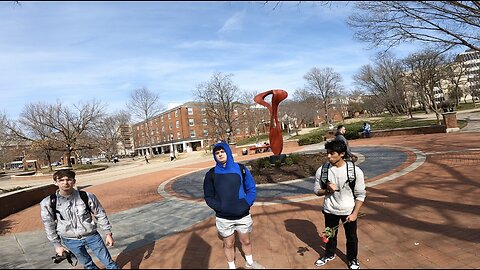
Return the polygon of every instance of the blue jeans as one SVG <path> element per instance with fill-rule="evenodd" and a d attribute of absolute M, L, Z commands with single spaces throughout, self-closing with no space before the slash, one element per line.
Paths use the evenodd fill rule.
<path fill-rule="evenodd" d="M 102 263 L 107 269 L 119 269 L 118 265 L 113 261 L 109 252 L 103 240 L 98 232 L 88 236 L 83 239 L 72 239 L 62 238 L 62 240 L 67 249 L 71 251 L 77 258 L 80 263 L 84 266 L 84 269 L 98 269 L 97 265 L 93 261 L 91 257 L 88 253 L 86 247 L 90 248 L 94 252 L 96 256 Z"/>

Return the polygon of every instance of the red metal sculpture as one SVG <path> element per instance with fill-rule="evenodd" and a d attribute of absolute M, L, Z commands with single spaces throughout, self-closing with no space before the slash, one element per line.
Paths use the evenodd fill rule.
<path fill-rule="evenodd" d="M 279 103 L 288 97 L 288 93 L 284 90 L 278 89 L 270 90 L 259 94 L 254 97 L 254 101 L 259 104 L 265 106 L 270 112 L 270 135 L 269 133 L 270 144 L 272 151 L 275 155 L 280 155 L 283 149 L 283 139 L 281 127 L 278 120 L 278 107 Z M 264 100 L 266 96 L 270 95 L 272 93 L 272 105 L 269 104 Z"/>

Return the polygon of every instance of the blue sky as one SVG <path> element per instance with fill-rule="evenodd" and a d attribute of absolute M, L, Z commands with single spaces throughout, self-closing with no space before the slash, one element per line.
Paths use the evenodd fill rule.
<path fill-rule="evenodd" d="M 192 94 L 198 84 L 208 81 L 214 72 L 232 73 L 234 82 L 242 90 L 263 92 L 272 89 L 285 89 L 292 95 L 295 90 L 305 85 L 303 75 L 314 67 L 331 67 L 343 77 L 345 89 L 354 89 L 352 76 L 364 65 L 369 63 L 376 51 L 366 50 L 367 44 L 353 40 L 352 30 L 346 25 L 345 20 L 350 13 L 351 4 L 339 3 L 330 8 L 307 2 L 284 2 L 274 10 L 274 3 L 265 6 L 257 1 L 243 2 L 22 2 L 20 7 L 8 1 L 0 3 L 0 110 L 12 118 L 18 118 L 25 104 L 40 101 L 54 104 L 58 99 L 67 104 L 96 99 L 107 105 L 107 112 L 113 112 L 123 109 L 131 91 L 143 87 L 159 93 L 162 103 L 167 106 L 177 105 L 193 99 Z M 404 46 L 393 51 L 400 56 L 414 50 L 414 46 Z"/>

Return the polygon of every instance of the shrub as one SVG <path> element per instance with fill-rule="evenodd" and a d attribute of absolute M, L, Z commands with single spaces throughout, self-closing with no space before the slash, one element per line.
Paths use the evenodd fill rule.
<path fill-rule="evenodd" d="M 260 168 L 267 168 L 271 166 L 270 162 L 268 158 L 262 158 L 257 160 L 257 167 Z"/>
<path fill-rule="evenodd" d="M 295 163 L 294 162 L 292 158 L 291 157 L 287 157 L 285 160 L 285 164 L 287 165 L 291 165 Z"/>
<path fill-rule="evenodd" d="M 295 153 L 293 153 L 289 155 L 288 158 L 290 158 L 292 160 L 292 164 L 298 164 L 301 159 L 300 155 Z"/>

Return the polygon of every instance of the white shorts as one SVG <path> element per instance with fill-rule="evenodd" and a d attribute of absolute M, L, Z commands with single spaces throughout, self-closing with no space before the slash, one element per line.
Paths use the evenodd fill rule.
<path fill-rule="evenodd" d="M 249 215 L 237 220 L 230 220 L 222 218 L 216 217 L 216 224 L 217 230 L 221 237 L 225 238 L 226 237 L 231 236 L 234 232 L 235 230 L 241 233 L 250 233 L 252 230 L 253 225 L 253 221 L 250 213 Z"/>

